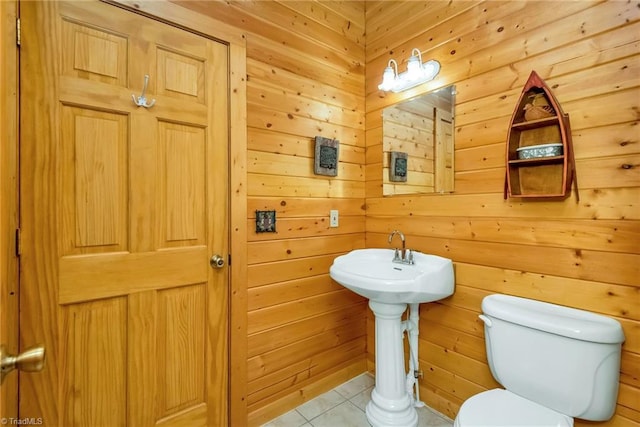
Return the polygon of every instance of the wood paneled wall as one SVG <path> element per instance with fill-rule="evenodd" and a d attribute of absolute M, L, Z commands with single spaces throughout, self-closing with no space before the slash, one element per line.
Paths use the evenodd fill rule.
<path fill-rule="evenodd" d="M 351 378 L 366 369 L 366 301 L 333 282 L 327 273 L 335 256 L 365 246 L 365 235 L 364 30 L 364 2 L 306 1 L 180 2 L 183 6 L 238 28 L 246 33 L 247 67 L 248 178 L 247 259 L 237 261 L 247 263 L 247 408 L 249 425 L 258 425 Z M 338 177 L 314 176 L 314 136 L 334 137 L 340 141 Z M 276 233 L 255 233 L 255 210 L 276 210 Z M 339 210 L 339 228 L 329 228 L 329 212 L 332 208 Z M 241 425 L 242 420 L 232 418 L 232 422 Z"/>
<path fill-rule="evenodd" d="M 610 316 L 622 323 L 626 337 L 623 347 L 620 388 L 616 413 L 606 426 L 638 426 L 640 422 L 640 149 L 638 124 L 640 103 L 640 6 L 637 1 L 585 1 L 575 2 L 542 1 L 366 2 L 366 162 L 366 246 L 387 246 L 387 234 L 395 228 L 403 231 L 411 248 L 452 258 L 455 262 L 456 294 L 440 303 L 422 304 L 420 332 L 421 396 L 426 403 L 453 418 L 464 400 L 472 395 L 496 386 L 486 363 L 482 322 L 478 320 L 481 298 L 492 293 L 505 293 L 570 306 Z M 454 194 L 382 197 L 381 109 L 398 101 L 451 84 L 457 87 L 455 130 L 455 190 Z M 580 199 L 532 201 L 517 199 L 503 200 L 506 134 L 513 108 L 530 71 L 535 69 L 550 86 L 571 120 Z M 424 59 L 436 58 L 443 66 L 436 80 L 400 94 L 385 94 L 376 89 L 389 58 L 404 63 L 415 46 L 421 50 Z M 373 364 L 373 346 L 369 346 L 369 367 Z M 577 426 L 590 424 L 577 420 Z"/>
<path fill-rule="evenodd" d="M 421 306 L 421 398 L 452 418 L 465 398 L 496 385 L 486 365 L 482 325 L 477 318 L 482 297 L 498 291 L 603 313 L 620 320 L 626 333 L 618 407 L 614 419 L 606 425 L 627 426 L 640 424 L 640 301 L 638 279 L 640 224 L 640 147 L 638 135 L 640 12 L 637 1 L 467 1 L 444 2 L 384 1 L 348 2 L 326 1 L 178 2 L 184 7 L 246 33 L 248 150 L 247 154 L 247 259 L 233 259 L 247 268 L 247 370 L 237 377 L 247 385 L 246 406 L 249 425 L 257 425 L 373 366 L 373 323 L 365 302 L 331 281 L 327 272 L 334 257 L 355 248 L 387 246 L 386 235 L 394 228 L 404 230 L 411 248 L 451 257 L 456 263 L 456 294 L 445 301 Z M 546 80 L 571 118 L 581 199 L 534 202 L 502 198 L 506 132 L 514 105 L 530 71 L 535 70 Z M 451 84 L 457 85 L 454 194 L 382 197 L 382 109 L 399 101 Z M 401 68 L 414 47 L 443 64 L 438 79 L 400 94 L 383 94 L 376 89 L 389 58 L 399 59 Z M 337 178 L 313 174 L 313 140 L 316 135 L 340 139 L 340 164 Z M 255 210 L 276 210 L 277 233 L 255 234 Z M 329 209 L 340 210 L 340 228 L 328 227 Z"/>

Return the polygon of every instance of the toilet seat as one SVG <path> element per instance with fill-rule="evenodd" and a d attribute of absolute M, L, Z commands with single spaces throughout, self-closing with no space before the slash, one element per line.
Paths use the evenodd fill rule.
<path fill-rule="evenodd" d="M 502 426 L 507 427 L 573 427 L 573 418 L 555 411 L 503 389 L 494 389 L 473 396 L 464 402 L 454 422 L 454 427 L 497 427 Z"/>

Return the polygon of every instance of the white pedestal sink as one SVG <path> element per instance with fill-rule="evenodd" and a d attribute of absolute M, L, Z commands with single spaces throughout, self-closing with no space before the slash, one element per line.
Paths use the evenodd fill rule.
<path fill-rule="evenodd" d="M 369 306 L 375 314 L 376 372 L 376 384 L 369 403 L 366 408 L 367 419 L 375 427 L 412 427 L 417 426 L 418 420 L 412 397 L 407 390 L 404 369 L 404 358 L 403 335 L 401 317 L 408 305 L 434 301 L 453 295 L 454 279 L 452 261 L 446 258 L 414 252 L 414 265 L 394 263 L 394 249 L 364 249 L 352 251 L 345 255 L 336 258 L 330 269 L 330 276 L 343 286 L 369 299 Z"/>

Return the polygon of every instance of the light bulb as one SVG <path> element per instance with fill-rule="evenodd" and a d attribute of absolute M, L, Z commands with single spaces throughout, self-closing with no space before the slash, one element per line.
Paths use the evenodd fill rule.
<path fill-rule="evenodd" d="M 413 55 L 409 59 L 407 65 L 407 70 L 406 77 L 410 80 L 415 80 L 421 77 L 421 66 L 419 58 Z"/>
<path fill-rule="evenodd" d="M 382 83 L 378 87 L 378 89 L 384 91 L 388 91 L 392 90 L 395 86 L 397 82 L 396 83 L 397 75 L 397 64 L 395 60 L 391 59 L 388 64 L 384 71 Z M 392 65 L 395 65 L 395 71 Z"/>
<path fill-rule="evenodd" d="M 395 74 L 392 68 L 387 66 L 383 74 L 383 78 L 382 83 L 378 86 L 379 90 L 388 91 L 392 88 L 395 80 Z"/>

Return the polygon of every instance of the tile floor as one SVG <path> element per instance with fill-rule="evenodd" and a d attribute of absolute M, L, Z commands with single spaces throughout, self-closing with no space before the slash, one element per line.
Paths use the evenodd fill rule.
<path fill-rule="evenodd" d="M 316 398 L 309 401 L 295 409 L 263 425 L 263 427 L 370 427 L 365 414 L 365 407 L 369 400 L 374 386 L 374 379 L 372 375 L 365 373 Z M 419 419 L 418 427 L 452 427 L 453 421 L 426 407 L 417 408 Z"/>

